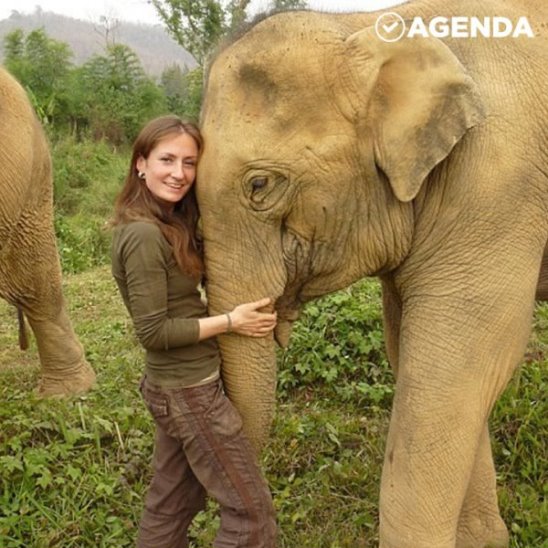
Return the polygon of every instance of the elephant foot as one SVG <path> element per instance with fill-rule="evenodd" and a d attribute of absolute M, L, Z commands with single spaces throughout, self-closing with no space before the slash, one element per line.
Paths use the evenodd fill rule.
<path fill-rule="evenodd" d="M 464 525 L 460 523 L 457 537 L 456 548 L 508 548 L 509 544 L 509 537 L 507 529 L 501 518 L 498 515 L 496 518 L 492 518 L 484 522 L 478 518 L 472 519 Z"/>
<path fill-rule="evenodd" d="M 63 373 L 57 372 L 53 373 L 43 372 L 37 390 L 39 396 L 44 397 L 67 396 L 79 394 L 86 392 L 94 386 L 96 378 L 96 374 L 87 361 L 84 360 L 77 369 L 69 372 L 63 371 Z"/>

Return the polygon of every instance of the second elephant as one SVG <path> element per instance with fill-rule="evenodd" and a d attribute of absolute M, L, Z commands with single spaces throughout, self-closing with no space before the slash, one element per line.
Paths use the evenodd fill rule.
<path fill-rule="evenodd" d="M 0 69 L 0 163 L 2 167 L 0 174 L 0 296 L 19 308 L 27 318 L 35 335 L 41 364 L 40 394 L 45 396 L 71 394 L 87 390 L 95 382 L 95 373 L 85 359 L 83 350 L 73 330 L 62 295 L 60 262 L 57 250 L 53 224 L 53 195 L 51 161 L 45 137 L 24 90 L 5 70 Z"/>

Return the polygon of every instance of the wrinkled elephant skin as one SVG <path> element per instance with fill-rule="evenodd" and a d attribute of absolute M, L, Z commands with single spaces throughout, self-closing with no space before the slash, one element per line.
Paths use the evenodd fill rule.
<path fill-rule="evenodd" d="M 95 374 L 85 359 L 82 347 L 74 332 L 64 304 L 61 286 L 61 271 L 53 225 L 53 191 L 50 155 L 45 137 L 23 89 L 8 73 L 0 68 L 0 156 L 2 168 L 0 181 L 0 296 L 19 308 L 27 318 L 35 335 L 41 364 L 41 377 L 38 390 L 41 395 L 66 395 L 87 391 L 95 382 Z"/>
<path fill-rule="evenodd" d="M 240 302 L 271 295 L 283 323 L 275 336 L 284 342 L 302 304 L 367 276 L 379 276 L 382 280 L 386 347 L 397 380 L 381 483 L 380 506 L 380 547 L 385 548 L 479 548 L 508 546 L 508 533 L 499 513 L 494 468 L 487 426 L 489 413 L 521 359 L 528 339 L 535 298 L 547 298 L 547 260 L 543 257 L 548 238 L 547 126 L 548 46 L 544 33 L 548 12 L 545 3 L 441 1 L 407 3 L 392 9 L 409 22 L 416 16 L 504 16 L 514 21 L 526 15 L 536 37 L 447 39 L 420 36 L 389 43 L 378 38 L 373 27 L 379 14 L 334 14 L 303 12 L 274 15 L 260 22 L 217 55 L 210 67 L 202 113 L 205 148 L 198 172 L 198 195 L 202 214 L 211 313 L 225 312 Z M 276 368 L 273 339 L 258 341 L 231 335 L 222 337 L 223 373 L 229 395 L 241 412 L 248 433 L 258 447 L 266 442 L 274 405 Z"/>

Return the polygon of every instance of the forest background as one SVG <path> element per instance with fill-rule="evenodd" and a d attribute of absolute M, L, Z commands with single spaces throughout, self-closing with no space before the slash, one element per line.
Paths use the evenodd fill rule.
<path fill-rule="evenodd" d="M 51 38 L 43 28 L 12 30 L 4 36 L 4 65 L 24 86 L 50 140 L 54 169 L 55 224 L 67 296 L 75 326 L 99 379 L 100 390 L 68 401 L 39 401 L 31 392 L 38 374 L 36 348 L 24 356 L 16 348 L 16 325 L 13 312 L 3 301 L 0 308 L 0 548 L 132 547 L 146 483 L 152 446 L 152 425 L 136 390 L 144 359 L 109 273 L 110 236 L 106 226 L 127 168 L 130 145 L 144 121 L 168 111 L 197 121 L 201 102 L 203 73 L 208 57 L 222 39 L 247 23 L 246 0 L 219 3 L 212 0 L 152 0 L 168 32 L 192 57 L 185 63 L 174 63 L 153 76 L 133 49 L 115 39 L 118 22 L 105 17 L 98 28 L 104 39 L 104 50 L 78 65 L 68 44 Z M 379 284 L 366 280 L 307 306 L 293 333 L 290 348 L 279 354 L 278 410 L 272 440 L 262 459 L 278 511 L 281 547 L 369 548 L 377 545 L 378 488 L 394 382 L 384 353 Z M 493 412 L 491 423 L 502 511 L 512 533 L 512 548 L 548 548 L 547 466 L 548 306 L 538 306 L 526 359 Z M 192 537 L 194 547 L 210 546 L 219 520 L 213 503 L 197 520 Z M 306 8 L 302 0 L 275 0 L 272 9 Z"/>

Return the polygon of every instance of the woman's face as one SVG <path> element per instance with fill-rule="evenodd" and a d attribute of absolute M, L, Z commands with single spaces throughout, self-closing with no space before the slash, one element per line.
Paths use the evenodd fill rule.
<path fill-rule="evenodd" d="M 198 147 L 193 137 L 188 134 L 175 133 L 162 138 L 151 151 L 147 158 L 139 157 L 136 164 L 137 171 L 144 173 L 144 182 L 153 195 L 160 201 L 172 206 L 183 198 L 190 189 L 195 180 L 198 155 Z"/>

